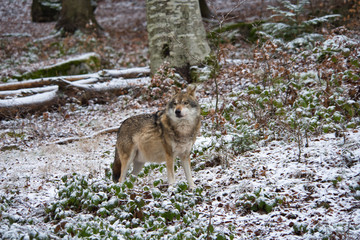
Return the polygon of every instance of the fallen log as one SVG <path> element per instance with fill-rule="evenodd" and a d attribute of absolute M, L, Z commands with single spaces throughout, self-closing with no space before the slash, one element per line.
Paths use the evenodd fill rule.
<path fill-rule="evenodd" d="M 60 78 L 71 82 L 75 81 L 91 79 L 97 79 L 97 81 L 107 81 L 112 78 L 136 78 L 148 76 L 150 75 L 150 71 L 149 67 L 140 67 L 136 68 L 119 70 L 103 70 L 96 73 L 70 76 L 64 76 Z M 47 77 L 49 78 L 44 78 L 29 80 L 18 82 L 0 84 L 0 91 L 12 90 L 16 90 L 28 88 L 32 88 L 41 87 L 45 86 L 52 85 L 54 80 L 59 79 L 59 77 Z"/>
<path fill-rule="evenodd" d="M 136 87 L 140 87 L 149 83 L 151 79 L 148 77 L 143 78 L 127 79 L 114 79 L 108 82 L 97 83 L 89 85 L 75 82 L 71 82 L 63 79 L 57 79 L 54 83 L 59 86 L 59 90 L 67 96 L 75 98 L 82 104 L 87 104 L 88 100 L 96 98 L 98 102 L 107 102 L 115 96 L 126 94 L 129 89 Z"/>
<path fill-rule="evenodd" d="M 45 78 L 29 80 L 18 82 L 14 82 L 10 83 L 0 84 L 0 91 L 4 91 L 17 90 L 29 88 L 36 88 L 45 86 L 52 85 L 54 80 L 58 79 L 59 77 L 48 77 L 50 78 Z M 67 80 L 68 81 L 76 81 L 81 80 L 92 79 L 99 76 L 96 74 L 87 74 L 85 75 L 70 76 L 60 77 L 62 78 Z"/>
<path fill-rule="evenodd" d="M 67 101 L 68 98 L 77 99 L 80 104 L 87 104 L 88 100 L 96 98 L 98 102 L 107 102 L 115 96 L 125 94 L 130 88 L 141 87 L 148 84 L 152 78 L 148 77 L 142 77 L 144 78 L 127 79 L 117 78 L 107 82 L 99 82 L 92 84 L 87 84 L 85 80 L 73 82 L 61 78 L 55 79 L 51 79 L 51 84 L 57 87 L 50 89 L 52 91 L 35 94 L 31 96 L 13 98 L 9 99 L 0 99 L 0 119 L 7 118 L 13 118 L 17 116 L 22 116 L 27 113 L 39 111 L 45 111 L 50 107 L 56 104 L 60 104 Z"/>
<path fill-rule="evenodd" d="M 0 100 L 0 118 L 13 118 L 17 116 L 21 116 L 28 112 L 39 111 L 44 111 L 50 106 L 57 102 L 58 98 L 58 90 L 54 90 L 48 92 L 36 94 L 31 96 L 10 99 Z"/>
<path fill-rule="evenodd" d="M 61 90 L 66 92 L 70 89 L 77 89 L 87 91 L 96 92 L 115 91 L 136 86 L 144 85 L 149 83 L 151 79 L 148 77 L 143 77 L 145 78 L 122 79 L 123 78 L 112 79 L 111 81 L 91 84 L 92 85 L 81 83 L 75 82 L 71 82 L 64 79 L 59 78 L 55 80 L 53 80 L 53 83 L 59 86 Z"/>
<path fill-rule="evenodd" d="M 31 88 L 15 90 L 12 90 L 0 91 L 0 100 L 1 98 L 12 97 L 18 97 L 31 95 L 39 93 L 49 92 L 50 91 L 57 90 L 58 88 L 58 86 L 44 86 L 46 87 Z"/>
<path fill-rule="evenodd" d="M 57 90 L 59 86 L 55 85 L 50 85 L 48 86 L 39 87 L 31 88 L 24 88 L 16 90 L 10 90 L 0 91 L 0 100 L 1 98 L 12 97 L 22 97 L 35 94 L 38 93 L 49 92 L 47 91 Z M 85 79 L 78 80 L 75 82 L 79 83 L 84 84 L 89 84 L 97 82 L 99 80 L 96 78 L 87 78 Z M 49 84 L 53 83 L 55 84 L 52 79 L 50 82 L 49 80 Z"/>
<path fill-rule="evenodd" d="M 106 75 L 116 78 L 122 77 L 125 78 L 137 78 L 147 76 L 151 75 L 150 74 L 150 68 L 148 67 L 139 67 L 135 68 L 118 70 L 102 70 L 104 71 L 103 74 Z"/>

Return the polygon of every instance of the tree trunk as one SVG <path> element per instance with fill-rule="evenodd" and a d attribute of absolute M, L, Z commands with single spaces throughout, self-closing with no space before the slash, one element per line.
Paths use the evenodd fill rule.
<path fill-rule="evenodd" d="M 201 15 L 203 18 L 207 18 L 209 19 L 214 17 L 213 13 L 212 13 L 207 4 L 206 0 L 199 0 L 200 9 L 201 13 Z"/>
<path fill-rule="evenodd" d="M 100 33 L 102 29 L 95 19 L 94 10 L 90 0 L 62 0 L 62 7 L 59 19 L 56 25 L 56 29 L 61 30 L 62 28 L 65 32 L 74 33 L 77 29 L 85 33 Z"/>
<path fill-rule="evenodd" d="M 35 22 L 52 22 L 57 20 L 59 16 L 61 8 L 61 1 L 59 0 L 33 0 L 32 2 L 31 11 L 32 21 Z"/>
<path fill-rule="evenodd" d="M 199 0 L 147 0 L 147 26 L 149 37 L 149 45 L 151 74 L 154 74 L 161 65 L 165 62 L 169 62 L 171 67 L 175 67 L 178 71 L 186 80 L 191 81 L 189 71 L 191 66 L 198 65 L 204 62 L 205 58 L 210 54 L 210 49 L 206 39 L 206 33 L 202 21 L 199 4 Z"/>

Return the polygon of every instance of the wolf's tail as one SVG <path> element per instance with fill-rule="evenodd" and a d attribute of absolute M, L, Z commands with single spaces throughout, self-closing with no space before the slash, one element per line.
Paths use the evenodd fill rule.
<path fill-rule="evenodd" d="M 112 167 L 113 173 L 113 180 L 116 184 L 118 182 L 121 175 L 121 163 L 118 153 L 117 149 L 115 149 L 115 157 L 114 162 Z"/>

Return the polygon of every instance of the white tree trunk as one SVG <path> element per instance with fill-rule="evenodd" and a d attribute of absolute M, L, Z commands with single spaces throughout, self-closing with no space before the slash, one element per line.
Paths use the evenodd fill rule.
<path fill-rule="evenodd" d="M 199 0 L 147 0 L 147 26 L 149 37 L 149 45 L 151 74 L 154 74 L 159 67 L 165 62 L 169 62 L 171 66 L 178 69 L 185 68 L 202 63 L 210 53 L 210 48 L 206 40 L 206 33 L 202 21 L 199 4 Z"/>

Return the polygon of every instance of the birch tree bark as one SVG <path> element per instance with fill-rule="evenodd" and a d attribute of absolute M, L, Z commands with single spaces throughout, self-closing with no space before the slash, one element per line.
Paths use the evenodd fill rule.
<path fill-rule="evenodd" d="M 150 63 L 151 72 L 153 75 L 164 62 L 168 62 L 170 66 L 175 67 L 178 71 L 186 80 L 191 81 L 189 73 L 190 66 L 201 64 L 210 53 L 210 48 L 206 40 L 206 33 L 202 21 L 199 4 L 199 0 L 147 0 L 146 9 L 147 7 L 147 28 L 149 36 L 149 41 Z"/>

